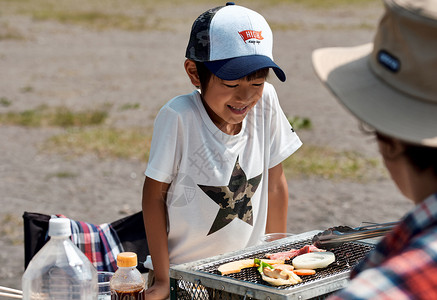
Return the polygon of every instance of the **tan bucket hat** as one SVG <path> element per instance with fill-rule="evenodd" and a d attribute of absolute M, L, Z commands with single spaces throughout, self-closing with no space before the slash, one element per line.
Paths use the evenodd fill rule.
<path fill-rule="evenodd" d="M 343 48 L 328 48 L 318 49 L 313 52 L 313 65 L 318 76 L 346 108 L 362 121 L 384 134 L 409 142 L 437 148 L 437 0 L 384 0 L 385 13 L 380 21 L 373 43 L 355 47 Z"/>

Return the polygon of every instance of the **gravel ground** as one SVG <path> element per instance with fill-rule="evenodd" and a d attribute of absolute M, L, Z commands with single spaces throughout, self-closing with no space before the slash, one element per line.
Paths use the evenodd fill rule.
<path fill-rule="evenodd" d="M 189 22 L 170 31 L 129 32 L 113 30 L 100 32 L 49 22 L 37 22 L 22 16 L 0 16 L 0 21 L 7 23 L 24 38 L 0 40 L 0 98 L 11 100 L 11 105 L 0 105 L 0 113 L 30 109 L 43 105 L 68 107 L 73 110 L 93 109 L 101 105 L 112 104 L 108 125 L 123 128 L 135 127 L 150 128 L 157 110 L 168 100 L 178 94 L 190 92 L 192 87 L 183 70 L 184 53 L 190 27 Z M 0 125 L 0 205 L 0 285 L 20 289 L 24 262 L 22 215 L 24 211 L 64 214 L 72 218 L 97 224 L 113 221 L 141 209 L 141 192 L 146 161 L 123 159 L 102 159 L 92 154 L 74 157 L 45 152 L 40 148 L 46 139 L 64 131 L 57 128 L 32 128 Z M 275 35 L 274 58 L 289 77 L 285 84 L 271 78 L 277 89 L 284 111 L 291 116 L 295 115 L 310 118 L 314 129 L 298 132 L 305 144 L 333 147 L 339 150 L 354 150 L 371 157 L 378 157 L 375 144 L 360 132 L 356 120 L 345 111 L 319 82 L 313 72 L 310 59 L 312 50 L 327 46 L 351 46 L 368 42 L 372 39 L 374 28 L 382 10 L 381 6 L 322 11 L 282 6 L 275 6 L 259 10 L 272 25 Z M 401 196 L 387 175 L 381 174 L 366 182 L 340 181 L 314 177 L 289 179 L 290 194 L 288 232 L 297 233 L 339 225 L 359 226 L 362 221 L 383 222 L 397 220 L 413 205 Z M 186 7 L 184 12 L 191 21 L 208 7 Z M 140 103 L 139 109 L 122 111 L 118 109 L 122 104 Z M 60 172 L 72 175 L 61 179 Z M 289 24 L 283 28 L 277 24 Z"/>

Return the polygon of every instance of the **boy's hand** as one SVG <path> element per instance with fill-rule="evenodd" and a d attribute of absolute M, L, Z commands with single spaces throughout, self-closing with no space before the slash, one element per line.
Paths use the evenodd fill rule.
<path fill-rule="evenodd" d="M 148 300 L 161 300 L 168 299 L 170 294 L 170 285 L 168 281 L 164 282 L 160 281 L 155 281 L 153 285 L 145 291 L 145 299 Z"/>

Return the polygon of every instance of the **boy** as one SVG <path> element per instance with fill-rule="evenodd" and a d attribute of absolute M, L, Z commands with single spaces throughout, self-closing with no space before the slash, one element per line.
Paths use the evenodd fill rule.
<path fill-rule="evenodd" d="M 362 121 L 374 128 L 380 152 L 386 167 L 400 191 L 416 205 L 400 222 L 352 272 L 350 285 L 330 299 L 437 299 L 437 88 L 435 81 L 437 74 L 437 0 L 384 0 L 386 10 L 374 39 L 374 43 L 351 48 L 341 48 L 319 49 L 313 55 L 313 63 L 320 78 L 346 107 Z"/>
<path fill-rule="evenodd" d="M 273 39 L 271 30 L 263 17 L 252 10 L 229 3 L 225 6 L 214 8 L 200 15 L 194 23 L 186 53 L 185 70 L 193 85 L 201 89 L 192 93 L 174 98 L 161 109 L 156 119 L 149 162 L 145 173 L 146 177 L 143 192 L 143 207 L 144 221 L 154 268 L 154 284 L 147 290 L 147 299 L 160 299 L 169 295 L 169 266 L 208 257 L 254 245 L 267 232 L 285 232 L 288 202 L 288 189 L 281 162 L 300 147 L 301 143 L 281 109 L 273 86 L 265 81 L 271 68 L 281 81 L 285 81 L 285 74 L 272 60 Z"/>

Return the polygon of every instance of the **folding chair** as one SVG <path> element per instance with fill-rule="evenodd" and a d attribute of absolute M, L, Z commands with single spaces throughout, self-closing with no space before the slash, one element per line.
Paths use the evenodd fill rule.
<path fill-rule="evenodd" d="M 122 245 L 123 251 L 129 251 L 134 252 L 137 254 L 139 262 L 144 262 L 149 254 L 146 235 L 144 227 L 142 211 L 136 213 L 109 223 Z M 23 216 L 24 226 L 25 265 L 25 269 L 33 257 L 45 244 L 48 239 L 48 225 L 51 215 L 32 212 L 24 212 Z M 140 272 L 144 273 L 148 272 L 148 269 L 144 268 L 143 264 L 139 263 L 137 267 Z M 101 271 L 110 271 L 110 266 L 101 266 Z M 98 226 L 94 224 L 86 223 L 93 226 Z M 93 264 L 97 263 L 92 261 Z"/>

